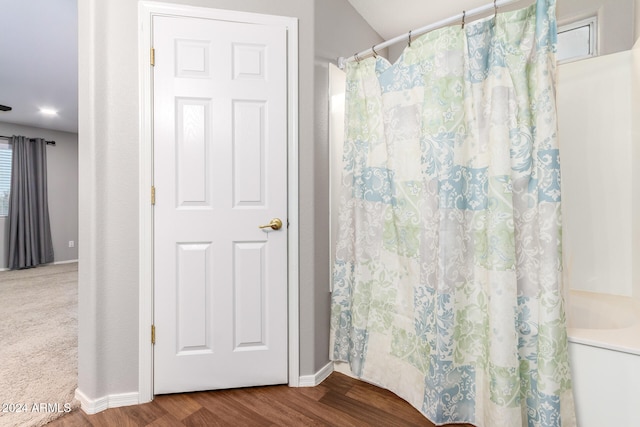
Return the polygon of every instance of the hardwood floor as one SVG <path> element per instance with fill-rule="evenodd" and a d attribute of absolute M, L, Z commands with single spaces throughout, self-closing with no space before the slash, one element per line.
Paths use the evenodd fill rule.
<path fill-rule="evenodd" d="M 49 427 L 110 427 L 147 426 L 152 427 L 209 426 L 395 426 L 401 427 L 420 426 L 430 427 L 435 426 L 410 405 L 391 392 L 334 372 L 320 386 L 309 388 L 291 388 L 287 386 L 273 386 L 156 396 L 152 402 L 147 404 L 110 409 L 94 415 L 87 415 L 81 411 L 76 411 L 48 424 Z"/>

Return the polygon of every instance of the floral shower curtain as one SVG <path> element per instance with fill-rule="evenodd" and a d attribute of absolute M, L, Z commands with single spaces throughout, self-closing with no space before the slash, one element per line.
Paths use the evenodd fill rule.
<path fill-rule="evenodd" d="M 332 300 L 331 338 L 332 360 L 347 362 L 354 375 L 396 392 L 436 424 L 468 422 L 478 426 L 575 426 L 561 281 L 560 169 L 557 140 L 555 96 L 555 0 L 541 0 L 529 7 L 460 26 L 443 28 L 415 39 L 394 65 L 379 56 L 347 64 L 346 121 L 343 184 Z"/>

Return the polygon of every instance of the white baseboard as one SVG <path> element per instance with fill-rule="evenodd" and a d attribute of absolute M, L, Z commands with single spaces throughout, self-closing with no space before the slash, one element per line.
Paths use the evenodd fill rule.
<path fill-rule="evenodd" d="M 101 397 L 97 399 L 90 399 L 80 390 L 76 388 L 75 397 L 81 404 L 81 409 L 86 413 L 90 415 L 95 414 L 110 408 L 114 408 L 124 406 L 139 405 L 139 393 L 135 392 L 109 395 Z M 299 387 L 313 387 L 320 384 L 334 371 L 334 362 L 330 362 L 313 375 L 299 376 Z"/>
<path fill-rule="evenodd" d="M 76 263 L 78 262 L 78 259 L 73 259 L 75 260 L 68 260 L 53 262 L 53 265 L 65 264 Z"/>
<path fill-rule="evenodd" d="M 78 389 L 76 389 L 75 394 L 76 399 L 81 402 L 81 409 L 86 413 L 90 415 L 106 410 L 106 409 L 139 404 L 139 396 L 138 392 L 117 394 L 105 396 L 97 399 L 90 399 Z"/>
<path fill-rule="evenodd" d="M 333 362 L 330 362 L 313 375 L 300 376 L 298 387 L 314 387 L 318 385 L 324 381 L 333 371 Z"/>
<path fill-rule="evenodd" d="M 53 265 L 64 264 L 77 263 L 78 261 L 78 259 L 73 259 L 75 260 L 68 260 L 55 262 L 47 264 L 41 264 L 44 265 Z M 0 272 L 5 271 L 10 271 L 9 268 L 0 268 Z"/>

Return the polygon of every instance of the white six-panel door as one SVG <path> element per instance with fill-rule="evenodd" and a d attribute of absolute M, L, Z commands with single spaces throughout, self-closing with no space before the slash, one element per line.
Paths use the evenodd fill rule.
<path fill-rule="evenodd" d="M 156 333 L 154 352 L 154 394 L 283 383 L 287 382 L 287 116 L 286 29 L 282 27 L 203 19 L 155 16 L 153 20 L 153 44 L 155 51 L 153 78 L 154 185 L 156 190 L 154 213 L 154 321 Z M 280 230 L 260 227 L 279 217 L 284 224 Z"/>

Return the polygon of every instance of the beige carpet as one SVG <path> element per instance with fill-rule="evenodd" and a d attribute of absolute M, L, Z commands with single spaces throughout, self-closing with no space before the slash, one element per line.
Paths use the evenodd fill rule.
<path fill-rule="evenodd" d="M 79 406 L 73 395 L 77 386 L 77 263 L 72 264 L 50 265 L 24 270 L 0 272 L 0 405 L 0 426 L 40 426 Z"/>

